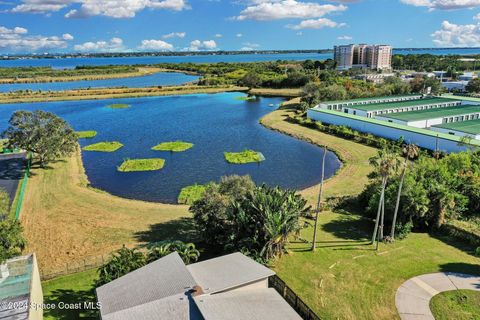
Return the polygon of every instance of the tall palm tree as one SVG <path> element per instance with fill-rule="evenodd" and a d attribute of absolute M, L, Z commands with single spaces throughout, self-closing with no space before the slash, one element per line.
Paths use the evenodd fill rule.
<path fill-rule="evenodd" d="M 324 179 L 325 163 L 327 151 L 327 149 L 325 145 L 324 150 L 322 162 L 322 170 L 320 188 L 319 194 L 317 202 L 315 217 L 314 230 L 312 245 L 312 251 L 315 251 L 316 247 L 317 231 L 317 227 L 319 214 L 321 210 L 321 203 L 323 192 Z"/>
<path fill-rule="evenodd" d="M 413 159 L 417 157 L 419 153 L 419 147 L 414 144 L 408 144 L 403 147 L 402 151 L 404 158 L 403 167 L 399 186 L 397 195 L 396 204 L 393 217 L 391 231 L 390 235 L 393 241 L 394 240 L 394 236 L 396 223 L 399 207 L 402 189 L 409 161 L 409 160 Z"/>
<path fill-rule="evenodd" d="M 378 176 L 381 177 L 381 192 L 378 207 L 374 231 L 372 237 L 372 242 L 373 244 L 377 238 L 377 249 L 378 247 L 378 241 L 383 238 L 384 205 L 385 205 L 385 191 L 387 184 L 388 178 L 394 174 L 398 165 L 398 159 L 394 153 L 387 149 L 383 149 L 378 152 L 377 156 L 371 158 L 370 163 L 374 166 L 377 171 Z"/>

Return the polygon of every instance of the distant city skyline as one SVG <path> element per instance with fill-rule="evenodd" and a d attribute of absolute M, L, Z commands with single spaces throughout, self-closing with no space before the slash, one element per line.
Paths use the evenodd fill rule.
<path fill-rule="evenodd" d="M 480 47 L 480 0 L 336 0 L 328 1 L 300 0 L 127 0 L 22 0 L 10 1 L 0 1 L 0 53 L 7 53 L 159 51 L 263 50 L 329 49 L 336 45 L 355 43 L 388 44 L 396 48 L 461 47 Z"/>

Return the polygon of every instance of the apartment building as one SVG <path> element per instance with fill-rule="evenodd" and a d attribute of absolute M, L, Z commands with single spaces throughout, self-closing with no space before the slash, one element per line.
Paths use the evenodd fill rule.
<path fill-rule="evenodd" d="M 337 63 L 337 69 L 342 70 L 347 70 L 353 68 L 366 68 L 380 70 L 391 69 L 392 47 L 388 45 L 383 45 L 352 44 L 346 45 L 334 46 L 334 59 Z"/>

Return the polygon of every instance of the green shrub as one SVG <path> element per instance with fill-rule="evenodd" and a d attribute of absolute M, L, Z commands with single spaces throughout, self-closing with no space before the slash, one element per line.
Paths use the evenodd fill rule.
<path fill-rule="evenodd" d="M 177 200 L 179 204 L 186 204 L 190 205 L 194 203 L 194 202 L 202 197 L 205 192 L 207 186 L 203 185 L 195 184 L 193 185 L 187 186 L 181 189 L 180 193 Z"/>
<path fill-rule="evenodd" d="M 401 240 L 404 239 L 410 234 L 413 227 L 413 223 L 410 221 L 408 222 L 403 224 L 399 223 L 397 223 L 395 227 L 396 233 L 396 238 Z"/>
<path fill-rule="evenodd" d="M 477 247 L 475 251 L 475 255 L 479 257 L 480 257 L 480 247 Z"/>

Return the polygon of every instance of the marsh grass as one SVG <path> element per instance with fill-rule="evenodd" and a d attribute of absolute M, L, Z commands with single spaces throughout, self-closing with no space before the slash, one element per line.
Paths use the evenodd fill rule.
<path fill-rule="evenodd" d="M 152 150 L 157 151 L 161 151 L 180 152 L 185 151 L 193 147 L 195 145 L 194 144 L 186 142 L 180 141 L 176 141 L 172 142 L 164 142 L 157 145 L 151 148 Z"/>
<path fill-rule="evenodd" d="M 118 171 L 123 172 L 127 172 L 148 171 L 152 171 L 159 170 L 163 168 L 166 160 L 159 158 L 151 158 L 149 159 L 127 159 L 118 167 Z"/>
<path fill-rule="evenodd" d="M 187 186 L 181 189 L 181 190 L 178 197 L 178 203 L 182 204 L 186 204 L 190 205 L 197 200 L 198 200 L 204 195 L 206 187 L 205 185 L 194 184 L 194 185 Z"/>
<path fill-rule="evenodd" d="M 227 162 L 234 164 L 244 164 L 249 163 L 260 162 L 265 160 L 265 158 L 261 152 L 259 152 L 247 149 L 241 152 L 224 152 L 224 156 Z"/>
<path fill-rule="evenodd" d="M 79 139 L 86 138 L 92 138 L 96 136 L 97 135 L 97 131 L 91 130 L 89 131 L 77 131 L 75 132 L 77 135 Z"/>
<path fill-rule="evenodd" d="M 101 142 L 89 145 L 88 145 L 82 148 L 86 151 L 107 152 L 113 152 L 119 149 L 124 146 L 120 142 L 114 141 L 112 142 Z"/>

